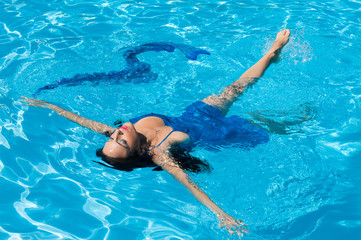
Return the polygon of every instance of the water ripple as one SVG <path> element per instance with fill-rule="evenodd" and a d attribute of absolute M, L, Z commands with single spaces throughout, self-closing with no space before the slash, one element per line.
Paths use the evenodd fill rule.
<path fill-rule="evenodd" d="M 106 139 L 77 126 L 46 110 L 21 106 L 17 100 L 20 95 L 27 95 L 50 81 L 87 72 L 106 72 L 123 69 L 124 64 L 119 49 L 157 41 L 171 41 L 194 45 L 212 51 L 211 57 L 198 62 L 183 62 L 177 54 L 141 55 L 160 76 L 153 84 L 96 87 L 84 86 L 75 87 L 70 91 L 55 91 L 42 97 L 93 119 L 110 124 L 119 118 L 127 119 L 151 111 L 172 115 L 180 114 L 182 107 L 218 91 L 238 77 L 270 47 L 277 31 L 286 27 L 292 30 L 291 39 L 283 50 L 280 61 L 270 67 L 264 77 L 247 92 L 231 109 L 232 113 L 247 117 L 247 111 L 284 111 L 308 102 L 317 112 L 311 120 L 301 125 L 289 135 L 271 135 L 271 142 L 250 151 L 233 148 L 212 153 L 199 149 L 194 153 L 209 161 L 215 170 L 210 174 L 192 176 L 215 202 L 232 215 L 249 223 L 251 232 L 247 239 L 305 239 L 332 235 L 352 239 L 359 228 L 361 219 L 354 207 L 359 198 L 347 208 L 341 208 L 351 199 L 344 195 L 358 191 L 359 184 L 355 179 L 359 174 L 361 102 L 359 44 L 361 24 L 359 18 L 361 2 L 355 1 L 249 1 L 240 3 L 235 1 L 154 1 L 148 2 L 83 0 L 85 1 L 22 1 L 0 1 L 0 182 L 5 195 L 0 202 L 3 210 L 0 219 L 6 219 L 0 228 L 0 238 L 27 239 L 232 239 L 224 229 L 219 229 L 215 216 L 193 198 L 189 192 L 164 172 L 157 173 L 144 169 L 130 173 L 118 172 L 95 164 L 95 151 Z"/>

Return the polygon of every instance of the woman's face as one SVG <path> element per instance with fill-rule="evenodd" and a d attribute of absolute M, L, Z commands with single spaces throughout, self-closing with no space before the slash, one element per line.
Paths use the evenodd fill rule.
<path fill-rule="evenodd" d="M 109 157 L 114 158 L 118 158 L 125 159 L 131 157 L 135 153 L 140 150 L 140 139 L 138 134 L 135 129 L 133 124 L 127 122 L 120 128 L 114 131 L 107 142 L 105 144 L 103 150 L 103 154 Z"/>

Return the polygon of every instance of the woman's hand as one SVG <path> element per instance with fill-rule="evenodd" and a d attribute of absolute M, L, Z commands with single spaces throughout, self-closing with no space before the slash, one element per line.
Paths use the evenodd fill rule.
<path fill-rule="evenodd" d="M 22 98 L 20 99 L 18 99 L 24 103 L 21 104 L 26 105 L 40 107 L 46 108 L 54 110 L 54 109 L 56 106 L 52 104 L 45 101 L 29 98 L 22 96 Z"/>
<path fill-rule="evenodd" d="M 239 237 L 239 238 L 243 237 L 244 232 L 245 233 L 248 233 L 248 230 L 242 226 L 246 225 L 241 220 L 237 220 L 235 219 L 231 216 L 226 213 L 223 213 L 218 217 L 221 221 L 219 225 L 220 228 L 225 227 L 229 232 L 232 236 L 235 232 Z"/>

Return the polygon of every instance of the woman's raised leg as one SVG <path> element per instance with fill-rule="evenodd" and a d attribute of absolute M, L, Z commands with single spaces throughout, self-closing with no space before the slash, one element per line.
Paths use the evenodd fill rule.
<path fill-rule="evenodd" d="M 277 34 L 276 39 L 270 50 L 255 64 L 244 73 L 243 73 L 239 79 L 228 86 L 225 89 L 221 94 L 217 95 L 212 95 L 202 100 L 204 102 L 210 105 L 217 106 L 225 116 L 233 103 L 244 91 L 247 87 L 253 83 L 259 78 L 261 77 L 272 61 L 278 54 L 282 48 L 288 41 L 290 33 L 290 30 L 286 29 L 287 30 L 283 30 Z"/>

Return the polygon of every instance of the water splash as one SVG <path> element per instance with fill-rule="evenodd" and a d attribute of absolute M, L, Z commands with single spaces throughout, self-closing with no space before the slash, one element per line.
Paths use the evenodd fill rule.
<path fill-rule="evenodd" d="M 304 28 L 300 29 L 295 30 L 293 35 L 291 35 L 289 42 L 284 49 L 292 60 L 293 60 L 294 64 L 303 63 L 310 61 L 313 57 L 313 52 L 312 48 L 308 42 L 304 40 L 304 36 L 305 32 Z"/>
<path fill-rule="evenodd" d="M 280 55 L 280 59 L 283 56 L 287 56 L 287 61 L 288 61 L 296 65 L 300 63 L 302 63 L 309 62 L 313 57 L 313 50 L 310 44 L 305 40 L 304 39 L 305 31 L 304 27 L 299 29 L 291 30 L 291 34 L 288 42 L 284 47 Z M 262 51 L 264 55 L 271 47 L 274 41 L 274 36 L 273 36 L 266 39 L 266 44 Z"/>

